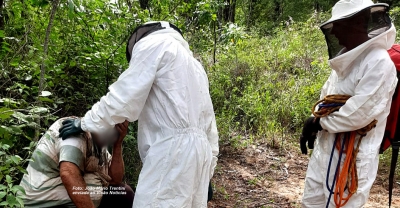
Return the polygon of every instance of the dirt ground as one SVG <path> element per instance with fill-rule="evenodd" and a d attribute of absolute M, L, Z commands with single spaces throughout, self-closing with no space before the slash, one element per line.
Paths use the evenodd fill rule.
<path fill-rule="evenodd" d="M 210 202 L 208 207 L 214 208 L 227 207 L 225 208 L 248 207 L 295 208 L 300 207 L 300 203 L 304 186 L 304 180 L 308 162 L 308 157 L 297 153 L 291 153 L 281 150 L 270 148 L 264 143 L 241 150 L 235 150 L 228 146 L 220 147 L 220 155 L 217 168 L 212 181 L 215 186 L 213 200 Z M 379 173 L 371 191 L 369 200 L 365 208 L 373 208 L 388 207 L 388 172 L 387 167 L 380 167 Z M 400 192 L 396 184 L 392 204 L 392 208 L 400 208 Z"/>

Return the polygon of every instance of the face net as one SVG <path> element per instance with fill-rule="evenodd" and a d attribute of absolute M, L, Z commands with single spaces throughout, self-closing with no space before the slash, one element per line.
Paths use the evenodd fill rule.
<path fill-rule="evenodd" d="M 349 17 L 343 19 L 337 20 L 327 24 L 321 26 L 321 29 L 325 36 L 329 54 L 329 59 L 332 59 L 349 51 L 360 45 L 365 42 L 377 36 L 390 29 L 391 25 L 391 20 L 388 13 L 388 8 L 384 6 L 376 6 L 372 7 L 369 7 Z"/>
<path fill-rule="evenodd" d="M 154 22 L 156 23 L 151 23 L 139 26 L 135 29 L 133 33 L 130 37 L 127 44 L 126 49 L 126 57 L 129 64 L 132 55 L 132 51 L 135 44 L 141 39 L 145 37 L 151 33 L 162 29 L 165 29 L 160 22 Z M 182 35 L 182 32 L 174 25 L 170 23 L 170 27 L 174 29 L 174 30 L 178 32 Z"/>
<path fill-rule="evenodd" d="M 134 46 L 138 41 L 152 32 L 162 29 L 161 23 L 157 22 L 158 23 L 154 23 L 143 25 L 142 25 L 136 28 L 133 33 L 130 37 L 127 44 L 126 49 L 126 57 L 128 62 L 130 62 L 131 57 L 133 48 Z"/>

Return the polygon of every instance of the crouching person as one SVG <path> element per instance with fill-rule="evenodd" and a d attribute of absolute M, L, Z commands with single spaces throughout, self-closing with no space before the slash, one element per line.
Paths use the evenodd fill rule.
<path fill-rule="evenodd" d="M 118 202 L 119 207 L 127 207 L 131 208 L 133 203 L 134 193 L 130 187 L 122 183 L 124 172 L 124 165 L 122 155 L 122 142 L 127 133 L 128 126 L 128 122 L 116 125 L 112 131 L 103 134 L 89 133 L 85 133 L 78 136 L 63 140 L 59 137 L 59 129 L 66 117 L 55 122 L 39 141 L 37 146 L 33 153 L 32 160 L 29 164 L 20 185 L 25 189 L 26 195 L 23 196 L 25 207 L 55 207 L 59 208 L 64 207 L 90 208 L 99 207 L 111 207 L 111 202 Z M 113 146 L 112 157 L 107 150 L 108 144 Z"/>

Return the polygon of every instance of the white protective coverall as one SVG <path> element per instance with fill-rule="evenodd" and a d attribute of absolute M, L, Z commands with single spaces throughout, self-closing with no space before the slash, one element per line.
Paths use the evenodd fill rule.
<path fill-rule="evenodd" d="M 396 31 L 393 24 L 390 29 L 360 45 L 356 48 L 334 58 L 329 61 L 330 67 L 333 69 L 330 76 L 323 87 L 320 98 L 323 99 L 326 95 L 337 94 L 346 94 L 352 96 L 340 110 L 331 114 L 327 117 L 321 118 L 320 123 L 324 130 L 320 131 L 317 136 L 315 147 L 308 165 L 305 182 L 305 187 L 302 202 L 302 207 L 311 208 L 319 208 L 326 207 L 329 195 L 329 192 L 326 186 L 326 180 L 331 151 L 334 144 L 336 133 L 353 131 L 364 127 L 370 123 L 375 119 L 378 121 L 377 126 L 369 132 L 362 140 L 356 162 L 358 177 L 358 188 L 356 193 L 352 196 L 344 207 L 353 208 L 360 208 L 367 202 L 370 190 L 375 180 L 377 174 L 379 159 L 379 149 L 384 133 L 386 124 L 386 120 L 390 110 L 391 100 L 396 87 L 397 82 L 396 69 L 388 54 L 387 50 L 395 43 Z M 338 151 L 335 150 L 329 177 L 329 186 L 332 186 L 335 171 L 339 156 Z M 329 207 L 336 207 L 332 196 L 330 202 Z M 343 154 L 341 164 L 343 165 L 345 154 Z"/>
<path fill-rule="evenodd" d="M 216 165 L 219 151 L 218 140 L 218 135 L 213 107 L 209 92 L 209 82 L 205 71 L 202 66 L 193 56 L 188 44 L 178 32 L 171 28 L 167 22 L 162 22 L 164 29 L 154 32 L 137 42 L 133 49 L 128 69 L 120 75 L 119 79 L 109 87 L 109 92 L 85 114 L 81 126 L 84 131 L 96 132 L 111 128 L 116 124 L 127 120 L 131 122 L 138 120 L 138 146 L 143 165 L 136 190 L 133 207 L 141 208 L 152 207 L 191 207 L 196 208 L 207 207 L 208 186 Z"/>

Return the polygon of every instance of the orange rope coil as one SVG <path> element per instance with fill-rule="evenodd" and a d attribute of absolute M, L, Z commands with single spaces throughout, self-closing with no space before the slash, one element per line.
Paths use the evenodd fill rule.
<path fill-rule="evenodd" d="M 374 120 L 365 127 L 355 131 L 339 133 L 335 136 L 339 137 L 336 139 L 346 138 L 345 142 L 345 146 L 342 152 L 346 155 L 344 163 L 340 170 L 339 168 L 336 180 L 335 188 L 334 197 L 335 204 L 337 208 L 343 207 L 348 201 L 353 194 L 357 192 L 358 186 L 358 177 L 356 164 L 356 160 L 362 138 L 366 136 L 366 134 L 376 126 L 378 120 Z M 315 104 L 312 109 L 313 114 L 316 118 L 320 118 L 325 117 L 338 110 L 342 107 L 340 106 L 324 107 L 315 112 L 316 107 L 320 104 L 345 104 L 346 102 L 351 96 L 347 95 L 340 95 L 336 94 L 334 95 L 329 95 Z M 336 148 L 339 152 L 342 151 L 340 143 L 336 143 Z M 355 143 L 357 134 L 360 135 L 356 147 L 354 148 Z M 345 193 L 346 188 L 348 189 L 348 193 L 345 197 Z"/>

